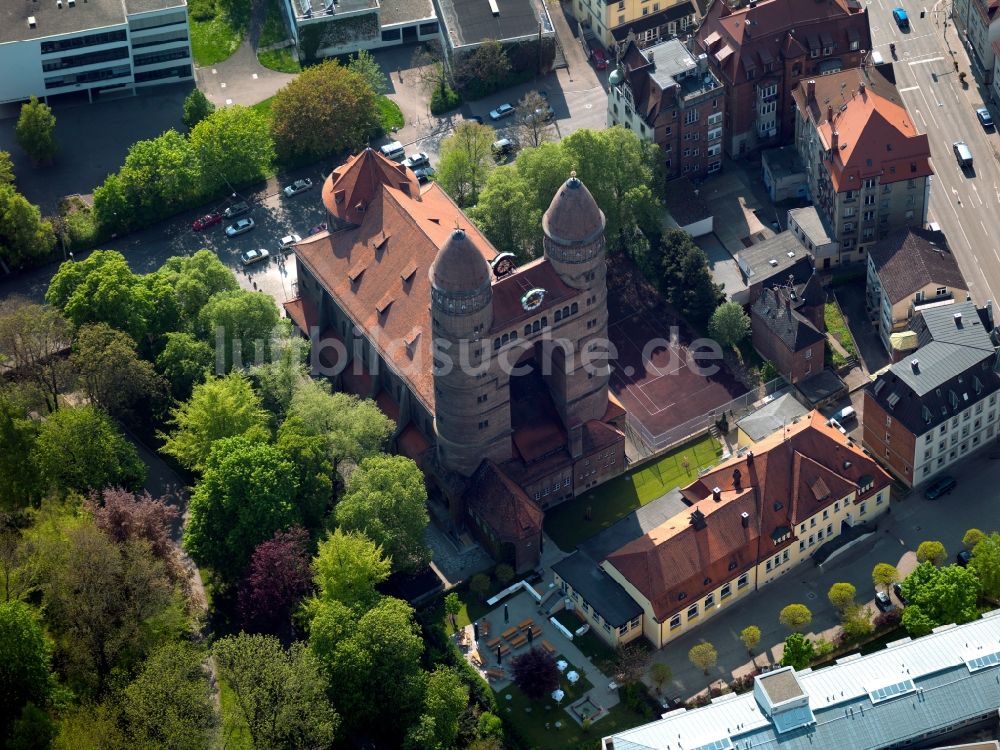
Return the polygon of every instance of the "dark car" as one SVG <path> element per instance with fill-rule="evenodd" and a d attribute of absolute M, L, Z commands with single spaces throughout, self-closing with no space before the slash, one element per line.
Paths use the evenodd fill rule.
<path fill-rule="evenodd" d="M 899 583 L 893 583 L 892 590 L 896 597 L 899 602 L 905 606 L 908 602 L 906 598 L 903 596 L 901 586 Z"/>
<path fill-rule="evenodd" d="M 597 70 L 606 70 L 608 67 L 608 62 L 604 52 L 600 47 L 595 46 L 591 48 L 591 55 L 594 61 L 594 65 Z"/>
<path fill-rule="evenodd" d="M 967 567 L 971 561 L 973 557 L 973 553 L 969 550 L 962 550 L 957 554 L 956 559 L 957 564 L 962 567 Z"/>
<path fill-rule="evenodd" d="M 246 201 L 241 201 L 225 209 L 222 215 L 226 218 L 232 218 L 243 214 L 250 211 L 250 206 Z"/>
<path fill-rule="evenodd" d="M 217 212 L 212 212 L 195 220 L 192 224 L 192 228 L 197 231 L 201 231 L 222 221 L 223 217 L 221 213 Z"/>
<path fill-rule="evenodd" d="M 956 480 L 952 477 L 948 476 L 943 476 L 932 482 L 925 490 L 925 497 L 930 500 L 935 500 L 945 495 L 950 494 L 957 484 Z"/>
<path fill-rule="evenodd" d="M 984 129 L 988 131 L 994 129 L 994 122 L 990 112 L 986 107 L 981 107 L 976 109 L 976 115 Z"/>
<path fill-rule="evenodd" d="M 875 602 L 876 607 L 882 612 L 887 612 L 895 609 L 895 605 L 893 604 L 889 595 L 884 592 L 880 591 L 876 593 Z"/>
<path fill-rule="evenodd" d="M 429 181 L 435 174 L 435 171 L 432 167 L 428 166 L 414 170 L 414 174 L 420 184 L 423 184 Z"/>

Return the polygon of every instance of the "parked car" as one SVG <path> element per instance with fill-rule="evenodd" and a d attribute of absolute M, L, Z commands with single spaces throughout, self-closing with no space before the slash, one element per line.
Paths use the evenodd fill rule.
<path fill-rule="evenodd" d="M 856 418 L 856 412 L 853 406 L 847 406 L 836 412 L 831 418 L 841 424 L 851 419 Z"/>
<path fill-rule="evenodd" d="M 413 170 L 419 184 L 423 184 L 429 181 L 435 174 L 435 171 L 432 167 L 428 166 Z"/>
<path fill-rule="evenodd" d="M 223 213 L 224 218 L 232 218 L 241 215 L 250 211 L 250 206 L 245 200 L 234 204 L 225 209 Z"/>
<path fill-rule="evenodd" d="M 555 114 L 554 110 L 547 104 L 543 107 L 537 108 L 535 111 L 535 116 L 545 121 L 550 121 L 554 118 Z"/>
<path fill-rule="evenodd" d="M 972 551 L 968 550 L 961 550 L 956 556 L 956 561 L 959 566 L 963 567 L 967 567 L 971 561 L 973 557 Z"/>
<path fill-rule="evenodd" d="M 895 605 L 892 602 L 888 594 L 882 591 L 876 592 L 875 601 L 876 608 L 883 612 L 887 612 L 895 609 Z"/>
<path fill-rule="evenodd" d="M 281 238 L 279 245 L 279 250 L 284 251 L 290 248 L 295 244 L 301 241 L 302 237 L 297 234 L 291 234 Z"/>
<path fill-rule="evenodd" d="M 832 427 L 836 429 L 843 434 L 847 435 L 847 430 L 841 424 L 837 419 L 831 418 L 828 422 L 828 426 Z"/>
<path fill-rule="evenodd" d="M 245 252 L 240 255 L 240 260 L 244 266 L 248 266 L 269 259 L 269 252 L 265 249 L 261 248 L 256 250 L 250 250 Z"/>
<path fill-rule="evenodd" d="M 981 107 L 976 109 L 976 115 L 984 129 L 988 131 L 994 129 L 994 123 L 990 111 L 985 107 Z"/>
<path fill-rule="evenodd" d="M 381 154 L 387 158 L 396 161 L 401 161 L 405 155 L 405 150 L 402 144 L 398 141 L 394 141 L 384 145 L 380 149 Z"/>
<path fill-rule="evenodd" d="M 309 229 L 306 236 L 311 236 L 327 230 L 328 228 L 328 224 L 324 222 L 314 226 Z"/>
<path fill-rule="evenodd" d="M 909 21 L 907 13 L 902 7 L 897 7 L 893 9 L 892 14 L 894 20 L 900 29 L 909 29 Z"/>
<path fill-rule="evenodd" d="M 905 606 L 909 601 L 903 596 L 901 586 L 899 582 L 893 584 L 892 589 L 893 592 L 900 603 Z"/>
<path fill-rule="evenodd" d="M 931 483 L 925 490 L 925 497 L 930 500 L 935 500 L 945 495 L 950 494 L 957 484 L 956 480 L 950 476 L 942 476 Z"/>
<path fill-rule="evenodd" d="M 597 46 L 593 46 L 591 49 L 591 57 L 593 58 L 595 67 L 598 70 L 606 70 L 608 67 L 608 62 L 603 49 Z"/>
<path fill-rule="evenodd" d="M 304 192 L 312 188 L 313 184 L 310 178 L 296 180 L 291 184 L 284 187 L 283 192 L 286 197 L 291 197 Z"/>
<path fill-rule="evenodd" d="M 252 230 L 255 228 L 255 222 L 251 217 L 239 220 L 225 229 L 226 235 L 231 238 L 243 234 Z"/>
<path fill-rule="evenodd" d="M 217 212 L 212 212 L 195 220 L 192 224 L 192 228 L 197 231 L 201 231 L 222 221 L 223 217 L 221 213 Z"/>
<path fill-rule="evenodd" d="M 418 152 L 407 156 L 403 163 L 404 166 L 413 169 L 420 167 L 429 165 L 429 156 L 424 152 Z"/>
<path fill-rule="evenodd" d="M 514 143 L 508 138 L 502 138 L 493 142 L 491 149 L 495 158 L 500 159 L 512 153 L 514 149 Z"/>
<path fill-rule="evenodd" d="M 490 118 L 495 121 L 505 118 L 514 114 L 515 110 L 514 106 L 508 103 L 504 103 L 489 113 Z"/>

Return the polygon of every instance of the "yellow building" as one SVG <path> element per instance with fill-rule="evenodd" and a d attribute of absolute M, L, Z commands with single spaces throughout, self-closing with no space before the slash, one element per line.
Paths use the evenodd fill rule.
<path fill-rule="evenodd" d="M 690 0 L 572 0 L 571 6 L 574 17 L 584 28 L 593 32 L 597 39 L 605 48 L 610 49 L 625 42 L 631 32 L 641 48 L 683 33 L 696 25 L 697 17 L 695 6 Z"/>
<path fill-rule="evenodd" d="M 681 491 L 690 508 L 607 556 L 600 566 L 610 581 L 619 586 L 642 610 L 642 633 L 659 648 L 766 584 L 779 579 L 850 528 L 873 520 L 889 508 L 890 476 L 816 411 L 754 445 L 752 451 L 723 463 Z M 628 629 L 622 635 L 635 637 Z"/>

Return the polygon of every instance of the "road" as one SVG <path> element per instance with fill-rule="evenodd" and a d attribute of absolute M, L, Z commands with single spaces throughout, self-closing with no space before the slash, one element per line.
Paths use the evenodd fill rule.
<path fill-rule="evenodd" d="M 946 0 L 933 4 L 927 0 L 869 0 L 868 5 L 874 47 L 887 62 L 891 59 L 889 44 L 896 43 L 897 61 L 894 66 L 897 86 L 918 130 L 928 135 L 935 174 L 932 183 L 929 219 L 938 223 L 947 236 L 976 303 L 981 305 L 1000 294 L 1000 134 L 984 131 L 974 112 L 988 99 L 987 90 L 978 86 L 965 48 L 951 19 L 944 27 L 946 12 L 952 5 Z M 964 140 L 974 155 L 974 168 L 963 174 L 954 157 L 952 143 Z M 910 19 L 910 31 L 900 30 L 891 15 L 892 7 L 903 6 Z M 959 81 L 959 72 L 967 72 L 966 87 Z M 920 10 L 928 10 L 926 18 L 920 19 Z M 996 119 L 998 107 L 990 106 Z"/>

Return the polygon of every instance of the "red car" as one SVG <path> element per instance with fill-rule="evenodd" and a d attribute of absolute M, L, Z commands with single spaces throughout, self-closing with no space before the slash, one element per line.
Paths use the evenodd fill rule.
<path fill-rule="evenodd" d="M 222 214 L 218 212 L 213 212 L 195 220 L 192 224 L 192 228 L 198 232 L 222 221 Z"/>
<path fill-rule="evenodd" d="M 603 50 L 599 47 L 595 46 L 591 48 L 591 52 L 595 67 L 598 70 L 606 70 L 608 67 L 608 63 Z"/>

